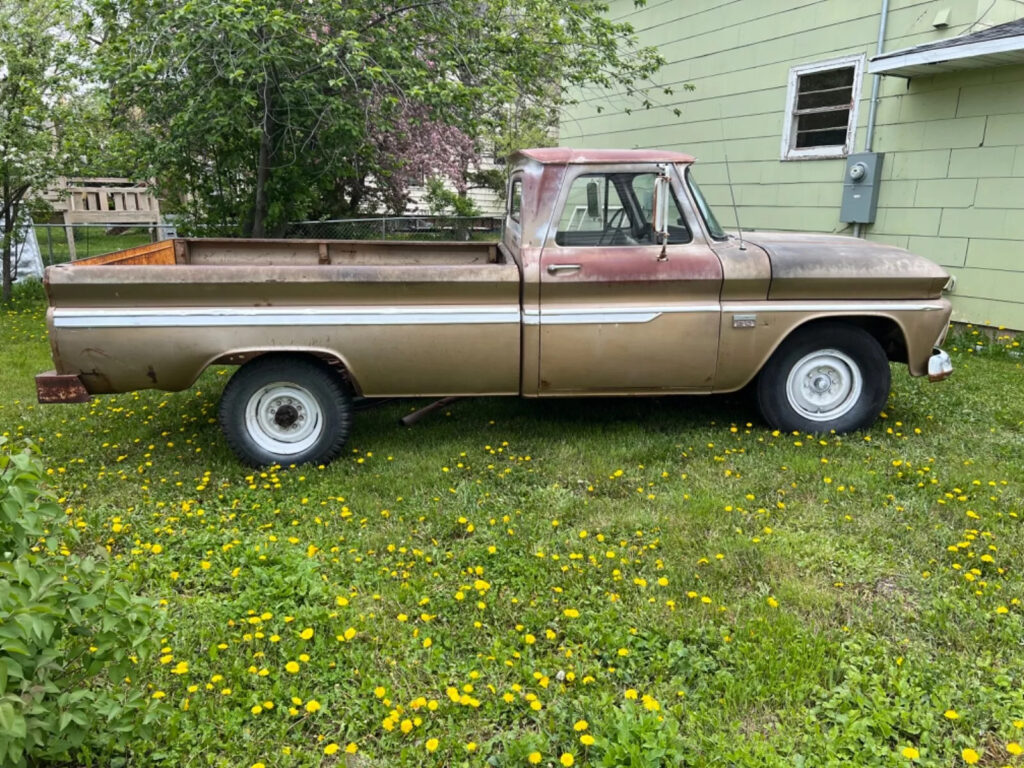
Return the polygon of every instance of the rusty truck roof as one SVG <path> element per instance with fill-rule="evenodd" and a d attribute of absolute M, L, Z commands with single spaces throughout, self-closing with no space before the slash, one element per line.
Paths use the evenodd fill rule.
<path fill-rule="evenodd" d="M 693 156 L 681 153 L 654 149 L 636 149 L 632 150 L 610 149 L 584 149 L 565 147 L 522 149 L 512 158 L 524 157 L 543 164 L 649 163 L 654 162 L 679 163 L 691 163 L 696 160 Z"/>

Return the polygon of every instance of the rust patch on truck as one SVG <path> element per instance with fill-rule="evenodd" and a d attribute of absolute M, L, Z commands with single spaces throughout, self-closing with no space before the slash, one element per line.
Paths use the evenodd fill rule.
<path fill-rule="evenodd" d="M 76 403 L 89 402 L 91 396 L 78 376 L 57 374 L 54 370 L 36 375 L 35 379 L 38 403 L 42 404 L 65 403 Z"/>

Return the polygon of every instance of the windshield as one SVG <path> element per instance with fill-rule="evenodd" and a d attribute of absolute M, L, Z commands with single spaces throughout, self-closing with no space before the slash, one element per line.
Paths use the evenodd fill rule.
<path fill-rule="evenodd" d="M 727 239 L 727 236 L 715 217 L 703 194 L 699 188 L 694 178 L 691 170 L 687 169 L 686 175 L 689 186 L 700 213 L 712 238 L 719 240 Z"/>

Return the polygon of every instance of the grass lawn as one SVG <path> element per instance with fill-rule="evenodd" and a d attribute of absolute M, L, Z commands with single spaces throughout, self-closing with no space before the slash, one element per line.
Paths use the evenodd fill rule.
<path fill-rule="evenodd" d="M 555 402 L 485 399 L 461 402 L 410 429 L 396 426 L 410 402 L 359 414 L 347 457 L 331 465 L 254 472 L 237 464 L 215 426 L 216 402 L 229 370 L 209 371 L 191 392 L 104 396 L 84 405 L 39 407 L 31 376 L 50 367 L 42 301 L 24 292 L 13 307 L 0 309 L 0 433 L 39 445 L 70 524 L 82 530 L 81 547 L 104 549 L 122 578 L 166 609 L 162 656 L 140 661 L 125 688 L 145 690 L 158 723 L 155 735 L 137 739 L 131 764 L 182 766 L 569 766 L 897 766 L 1024 765 L 1024 486 L 1024 375 L 1019 349 L 1005 339 L 964 352 L 982 336 L 958 339 L 953 379 L 933 386 L 894 367 L 894 391 L 884 418 L 869 433 L 826 438 L 771 432 L 740 396 Z"/>

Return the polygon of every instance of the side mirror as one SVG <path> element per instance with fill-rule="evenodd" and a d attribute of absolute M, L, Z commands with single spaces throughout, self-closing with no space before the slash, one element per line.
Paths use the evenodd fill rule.
<path fill-rule="evenodd" d="M 587 205 L 587 215 L 591 218 L 595 219 L 600 218 L 601 214 L 600 207 L 598 183 L 593 181 L 588 183 L 586 187 Z"/>
<path fill-rule="evenodd" d="M 663 244 L 667 243 L 669 220 L 669 203 L 671 196 L 670 178 L 666 175 L 659 175 L 655 180 L 654 186 L 653 211 L 653 230 L 660 238 Z"/>

